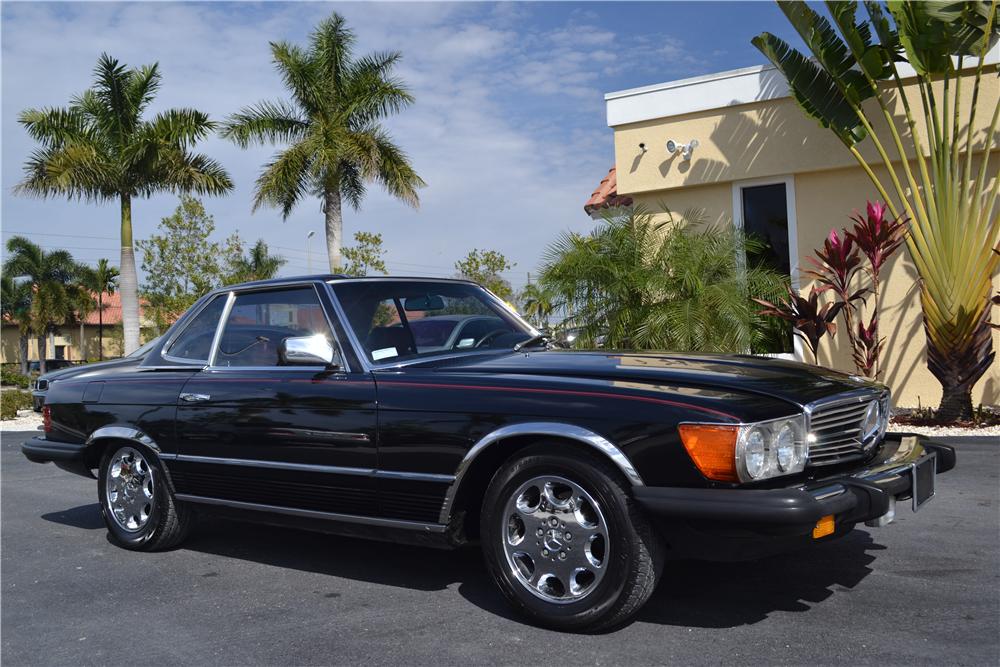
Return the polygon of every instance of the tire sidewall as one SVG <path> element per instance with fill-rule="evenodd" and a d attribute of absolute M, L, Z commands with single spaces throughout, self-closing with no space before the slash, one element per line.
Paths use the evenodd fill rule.
<path fill-rule="evenodd" d="M 605 472 L 586 457 L 569 458 L 550 454 L 536 454 L 515 460 L 502 467 L 489 486 L 484 500 L 481 531 L 484 553 L 492 575 L 504 594 L 512 604 L 544 625 L 569 630 L 595 625 L 603 618 L 612 613 L 632 575 L 633 557 L 632 527 L 625 499 Z M 560 604 L 547 602 L 527 590 L 511 571 L 503 544 L 503 510 L 509 497 L 527 480 L 542 475 L 561 476 L 583 487 L 599 503 L 608 528 L 610 557 L 607 561 L 604 576 L 595 589 L 580 601 Z"/>
<path fill-rule="evenodd" d="M 159 460 L 149 449 L 137 444 L 122 444 L 108 447 L 103 455 L 99 469 L 98 482 L 99 505 L 111 539 L 120 546 L 132 549 L 140 549 L 155 539 L 160 529 L 166 505 L 169 501 L 165 478 Z M 149 518 L 145 525 L 138 531 L 128 531 L 119 526 L 114 517 L 110 515 L 107 498 L 107 478 L 111 461 L 116 454 L 126 448 L 133 449 L 141 454 L 149 466 L 153 484 L 153 503 Z"/>

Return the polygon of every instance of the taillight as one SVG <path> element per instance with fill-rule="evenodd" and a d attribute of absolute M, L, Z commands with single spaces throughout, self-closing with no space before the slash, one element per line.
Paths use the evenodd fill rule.
<path fill-rule="evenodd" d="M 50 406 L 44 404 L 42 411 L 43 422 L 43 426 L 44 432 L 49 433 L 52 431 L 51 411 Z"/>

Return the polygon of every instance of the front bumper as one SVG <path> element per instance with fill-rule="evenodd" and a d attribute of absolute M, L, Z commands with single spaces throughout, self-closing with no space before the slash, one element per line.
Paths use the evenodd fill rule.
<path fill-rule="evenodd" d="M 735 549 L 750 557 L 776 551 L 813 540 L 813 531 L 821 517 L 834 516 L 835 536 L 842 535 L 860 522 L 877 522 L 893 515 L 897 502 L 912 499 L 915 465 L 934 459 L 932 474 L 940 474 L 954 468 L 956 460 L 954 448 L 908 434 L 888 434 L 877 456 L 862 468 L 788 488 L 776 489 L 720 489 L 653 487 L 638 487 L 633 490 L 636 501 L 660 524 L 665 535 L 681 535 L 677 541 L 685 543 L 699 557 L 722 555 L 725 559 L 740 558 L 740 553 L 715 553 Z"/>

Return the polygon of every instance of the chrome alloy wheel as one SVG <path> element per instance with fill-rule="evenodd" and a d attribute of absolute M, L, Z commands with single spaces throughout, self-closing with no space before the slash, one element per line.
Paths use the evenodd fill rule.
<path fill-rule="evenodd" d="M 153 508 L 154 496 L 154 483 L 150 465 L 139 451 L 133 448 L 125 447 L 116 452 L 108 468 L 106 483 L 106 499 L 107 509 L 119 527 L 128 532 L 140 531 L 147 523 Z"/>
<path fill-rule="evenodd" d="M 570 480 L 555 476 L 540 476 L 525 482 L 508 498 L 503 515 L 502 540 L 507 561 L 516 580 L 532 593 L 547 602 L 563 604 L 581 600 L 596 589 L 604 575 L 609 558 L 609 538 L 607 524 L 598 504 L 589 493 Z"/>

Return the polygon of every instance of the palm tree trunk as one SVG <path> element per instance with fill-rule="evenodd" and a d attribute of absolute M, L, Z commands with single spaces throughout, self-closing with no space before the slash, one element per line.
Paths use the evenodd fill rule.
<path fill-rule="evenodd" d="M 79 353 L 81 361 L 86 361 L 85 347 L 84 328 L 84 323 L 81 317 L 79 325 Z"/>
<path fill-rule="evenodd" d="M 23 332 L 19 334 L 20 369 L 21 375 L 28 375 L 28 358 L 29 338 L 27 333 Z"/>
<path fill-rule="evenodd" d="M 43 332 L 36 335 L 39 360 L 39 370 L 40 374 L 44 374 L 46 371 L 46 365 L 45 361 L 46 355 L 46 334 Z"/>
<path fill-rule="evenodd" d="M 99 293 L 99 360 L 103 361 L 103 291 Z"/>
<path fill-rule="evenodd" d="M 126 355 L 139 348 L 139 337 L 140 331 L 138 289 L 132 234 L 131 201 L 129 195 L 121 195 L 121 230 L 120 285 L 124 342 L 124 354 Z"/>
<path fill-rule="evenodd" d="M 951 422 L 958 420 L 969 420 L 973 418 L 972 389 L 992 364 L 995 358 L 995 353 L 992 348 L 992 341 L 987 308 L 972 341 L 964 345 L 949 344 L 940 350 L 928 334 L 927 339 L 927 364 L 929 369 L 942 386 L 942 398 L 936 416 L 940 421 Z"/>
<path fill-rule="evenodd" d="M 330 273 L 339 273 L 342 269 L 342 260 L 341 255 L 343 228 L 341 195 L 338 187 L 328 187 L 324 193 L 325 227 Z"/>

